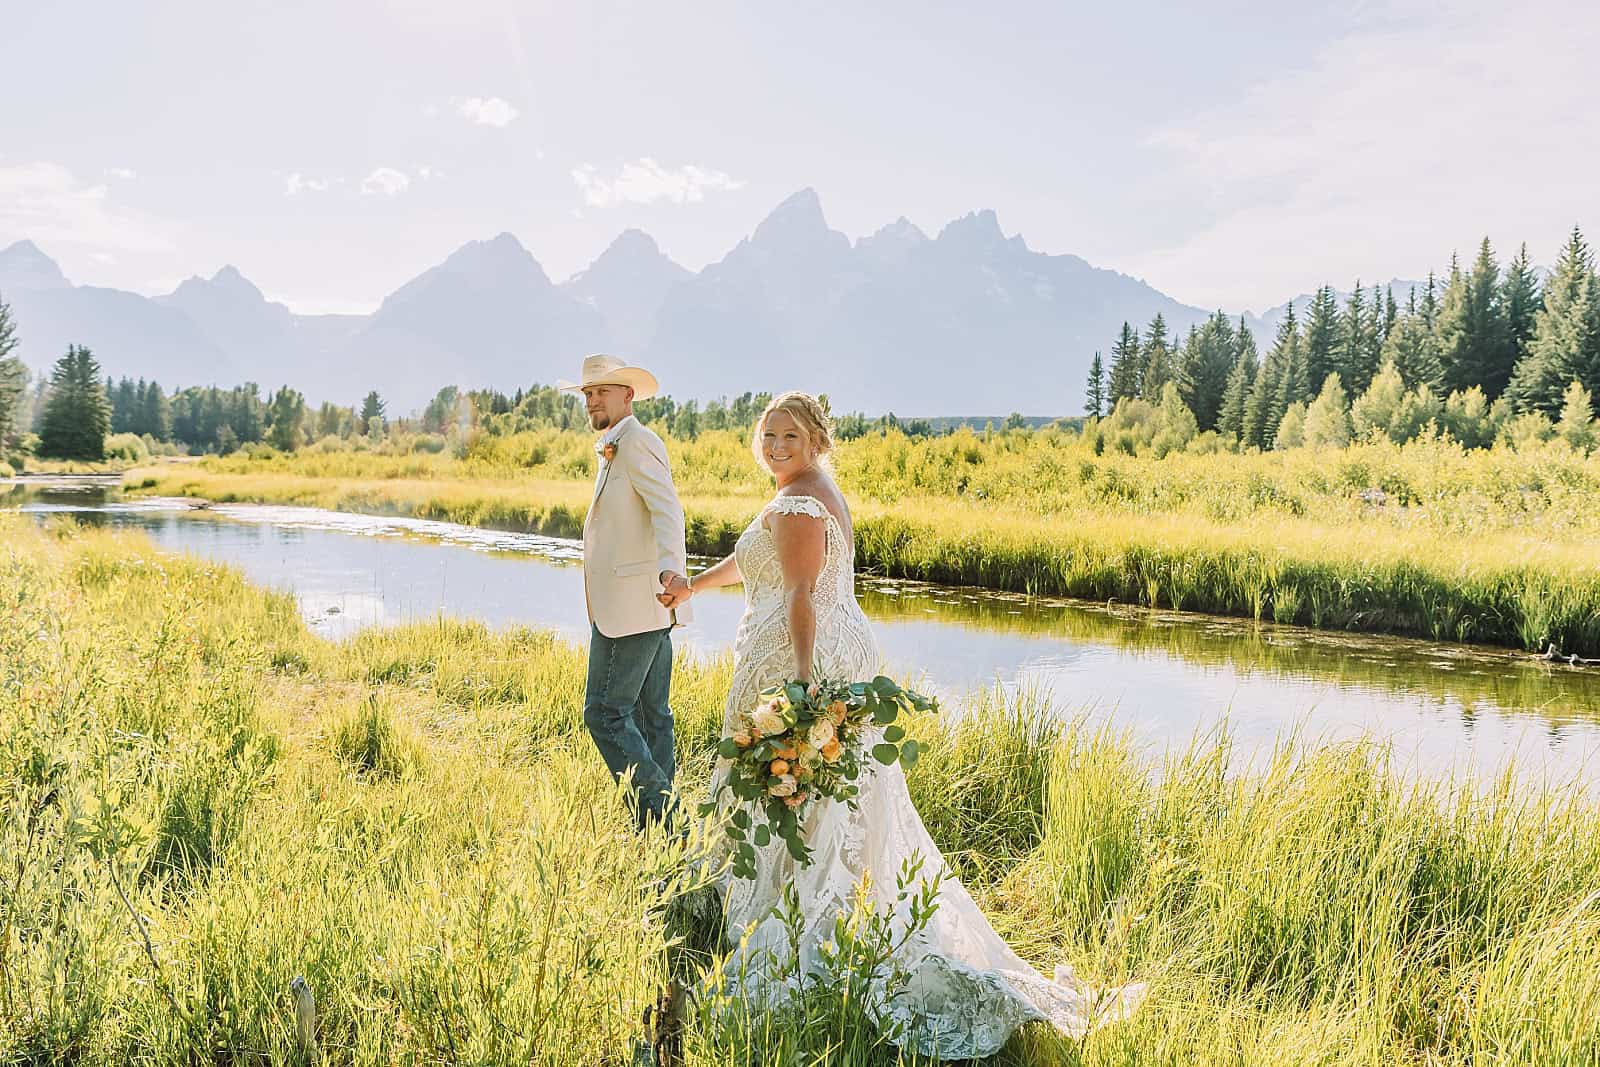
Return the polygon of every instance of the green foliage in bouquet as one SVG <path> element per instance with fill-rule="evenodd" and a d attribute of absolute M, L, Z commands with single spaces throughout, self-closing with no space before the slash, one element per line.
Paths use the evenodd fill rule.
<path fill-rule="evenodd" d="M 868 682 L 791 682 L 763 690 L 755 707 L 742 714 L 735 732 L 719 741 L 718 754 L 730 762 L 728 776 L 708 802 L 699 807 L 702 818 L 718 813 L 724 792 L 735 798 L 723 826 L 733 845 L 732 872 L 739 877 L 754 878 L 756 848 L 768 846 L 774 837 L 781 839 L 799 864 L 810 863 L 810 852 L 802 841 L 803 820 L 816 800 L 838 800 L 854 807 L 860 775 L 869 769 L 868 757 L 887 767 L 897 761 L 907 768 L 915 762 L 920 748 L 896 721 L 903 710 L 927 711 L 937 706 L 933 700 L 906 689 L 881 675 Z"/>

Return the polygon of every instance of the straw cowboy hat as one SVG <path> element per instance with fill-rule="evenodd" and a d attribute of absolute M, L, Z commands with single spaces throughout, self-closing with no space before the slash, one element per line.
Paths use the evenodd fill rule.
<path fill-rule="evenodd" d="M 557 387 L 562 390 L 579 391 L 588 387 L 603 385 L 617 385 L 633 388 L 635 401 L 648 399 L 659 393 L 659 385 L 654 375 L 641 367 L 631 366 L 614 356 L 603 354 L 593 354 L 585 357 L 582 367 L 581 381 L 575 383 L 564 379 L 557 381 Z"/>

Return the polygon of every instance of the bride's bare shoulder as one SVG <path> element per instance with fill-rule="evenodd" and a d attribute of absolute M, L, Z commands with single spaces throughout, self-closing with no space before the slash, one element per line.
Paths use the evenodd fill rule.
<path fill-rule="evenodd" d="M 850 524 L 850 513 L 847 501 L 835 483 L 827 475 L 819 473 L 813 476 L 799 479 L 780 490 L 774 498 L 774 502 L 797 499 L 814 501 L 832 514 L 841 525 L 848 528 Z"/>

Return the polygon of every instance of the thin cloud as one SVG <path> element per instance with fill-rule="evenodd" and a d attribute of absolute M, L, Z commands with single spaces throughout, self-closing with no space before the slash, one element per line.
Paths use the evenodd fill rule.
<path fill-rule="evenodd" d="M 366 196 L 380 195 L 392 197 L 404 192 L 409 188 L 410 179 L 404 172 L 388 167 L 380 167 L 371 172 L 363 181 L 361 187 L 361 195 Z"/>
<path fill-rule="evenodd" d="M 329 188 L 329 182 L 324 179 L 307 178 L 300 172 L 293 172 L 287 177 L 284 195 L 292 197 L 308 192 L 323 192 Z"/>
<path fill-rule="evenodd" d="M 603 177 L 593 165 L 583 164 L 571 171 L 572 178 L 583 194 L 587 206 L 604 207 L 622 203 L 648 204 L 663 200 L 682 204 L 702 201 L 707 191 L 730 191 L 742 188 L 746 182 L 734 179 L 724 172 L 688 164 L 674 170 L 665 168 L 652 158 L 643 157 L 636 161 L 625 163 L 614 177 Z"/>
<path fill-rule="evenodd" d="M 108 168 L 105 172 L 106 176 L 112 178 L 120 180 L 133 180 L 137 178 L 137 173 L 133 169 L 120 167 Z"/>
<path fill-rule="evenodd" d="M 452 98 L 452 103 L 460 116 L 475 124 L 503 128 L 515 120 L 521 114 L 512 104 L 499 97 L 468 97 L 464 98 Z"/>
<path fill-rule="evenodd" d="M 1468 256 L 1485 234 L 1507 255 L 1524 239 L 1548 258 L 1583 210 L 1593 211 L 1593 175 L 1600 170 L 1600 141 L 1579 135 L 1593 125 L 1592 100 L 1571 88 L 1591 81 L 1592 57 L 1600 52 L 1600 22 L 1566 3 L 1535 3 L 1531 6 L 1484 5 L 1442 13 L 1433 8 L 1395 8 L 1327 45 L 1301 69 L 1258 84 L 1232 104 L 1167 125 L 1146 142 L 1169 156 L 1166 181 L 1149 193 L 1192 204 L 1192 225 L 1171 244 L 1122 263 L 1160 288 L 1209 306 L 1261 307 L 1324 282 L 1418 274 L 1441 266 L 1453 248 Z"/>
<path fill-rule="evenodd" d="M 86 245 L 98 250 L 137 251 L 167 251 L 175 245 L 166 225 L 117 203 L 104 183 L 88 184 L 59 163 L 35 162 L 0 167 L 0 234 L 12 234 L 41 242 Z"/>

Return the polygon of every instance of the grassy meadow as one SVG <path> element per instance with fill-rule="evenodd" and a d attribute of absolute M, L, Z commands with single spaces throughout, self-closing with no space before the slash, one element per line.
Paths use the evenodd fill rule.
<path fill-rule="evenodd" d="M 863 570 L 888 576 L 1394 634 L 1600 656 L 1600 454 L 1585 455 L 1560 444 L 1466 450 L 1447 440 L 1361 443 L 1345 449 L 1141 457 L 1095 448 L 1090 437 L 1047 428 L 914 439 L 894 431 L 843 442 L 835 457 L 836 472 L 856 511 L 858 561 Z M 130 472 L 126 484 L 138 492 L 385 512 L 561 536 L 580 533 L 596 463 L 588 434 L 545 430 L 471 436 L 429 452 L 399 436 L 373 449 L 332 440 L 287 455 L 264 450 Z M 740 436 L 718 430 L 669 445 L 686 511 L 691 552 L 724 554 L 771 489 Z"/>
<path fill-rule="evenodd" d="M 0 515 L 0 1064 L 305 1063 L 289 983 L 303 975 L 316 1000 L 322 1063 L 628 1064 L 643 1014 L 669 972 L 716 975 L 715 939 L 656 905 L 695 886 L 686 864 L 704 845 L 635 837 L 581 723 L 582 652 L 547 634 L 439 619 L 329 643 L 306 630 L 290 597 L 253 588 L 227 568 L 157 553 L 142 538 Z M 1151 998 L 1134 1018 L 1072 1043 L 1038 1027 L 1018 1034 L 996 1064 L 1581 1064 L 1600 1060 L 1600 811 L 1571 790 L 1407 783 L 1371 745 L 1308 746 L 1289 738 L 1261 771 L 1238 771 L 1225 736 L 1171 754 L 1136 752 L 1122 736 L 1049 719 L 1036 699 L 987 697 L 957 724 L 925 716 L 911 726 L 928 748 L 910 775 L 919 811 L 1003 933 L 1042 969 L 1065 960 L 1091 981 L 1150 980 Z M 845 968 L 780 1013 L 753 1015 L 708 983 L 681 1033 L 686 1064 L 893 1064 L 902 1061 L 861 1018 Z M 729 663 L 680 661 L 674 689 L 686 791 L 705 782 Z"/>

